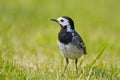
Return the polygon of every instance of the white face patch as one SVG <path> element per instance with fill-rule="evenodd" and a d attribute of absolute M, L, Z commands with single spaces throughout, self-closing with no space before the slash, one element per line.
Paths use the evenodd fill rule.
<path fill-rule="evenodd" d="M 61 17 L 57 19 L 58 23 L 62 25 L 62 26 L 69 25 L 70 25 L 68 20 L 64 18 Z"/>
<path fill-rule="evenodd" d="M 66 19 L 61 17 L 57 19 L 58 23 L 64 27 L 65 26 L 67 26 L 67 31 L 72 32 L 70 31 L 74 31 L 71 29 L 71 26 L 68 20 L 69 19 Z"/>

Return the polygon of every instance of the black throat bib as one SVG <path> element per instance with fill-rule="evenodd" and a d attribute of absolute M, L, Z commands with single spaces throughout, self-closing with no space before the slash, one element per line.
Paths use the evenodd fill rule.
<path fill-rule="evenodd" d="M 67 30 L 61 30 L 59 33 L 58 38 L 61 43 L 66 44 L 70 43 L 72 40 L 72 33 L 70 32 L 65 31 Z"/>

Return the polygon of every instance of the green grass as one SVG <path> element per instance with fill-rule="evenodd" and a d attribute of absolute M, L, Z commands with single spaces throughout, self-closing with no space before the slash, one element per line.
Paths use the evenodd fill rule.
<path fill-rule="evenodd" d="M 119 80 L 120 78 L 120 36 L 120 9 L 119 0 L 108 0 L 110 1 L 102 0 L 97 1 L 95 0 L 90 1 L 86 0 L 78 0 L 74 1 L 70 0 L 63 0 L 59 1 L 51 0 L 46 1 L 44 0 L 9 0 L 11 1 L 5 0 L 1 0 L 0 3 L 0 80 L 59 80 L 59 78 L 65 65 L 65 58 L 61 55 L 56 43 L 57 35 L 60 29 L 59 25 L 54 23 L 49 20 L 52 18 L 56 18 L 65 15 L 72 17 L 75 22 L 75 26 L 76 30 L 80 33 L 87 47 L 88 54 L 82 57 L 82 64 L 79 58 L 79 74 L 76 78 L 75 68 L 74 60 L 71 60 L 67 70 L 64 76 L 60 80 L 97 80 Z"/>

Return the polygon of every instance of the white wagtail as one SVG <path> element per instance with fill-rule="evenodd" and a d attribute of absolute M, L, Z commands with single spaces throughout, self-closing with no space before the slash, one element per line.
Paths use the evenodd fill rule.
<path fill-rule="evenodd" d="M 86 47 L 82 39 L 79 34 L 75 31 L 74 24 L 73 20 L 69 17 L 65 16 L 61 16 L 63 17 L 60 17 L 56 19 L 50 19 L 53 21 L 57 22 L 61 27 L 61 29 L 58 35 L 58 39 L 57 43 L 60 50 L 63 56 L 65 57 L 66 61 L 66 65 L 61 76 L 63 76 L 63 75 L 65 72 L 67 68 L 69 61 L 68 59 L 74 59 L 75 61 L 76 69 L 76 73 L 78 74 L 77 64 L 78 60 L 78 57 L 79 59 L 82 55 L 87 53 L 86 51 Z"/>

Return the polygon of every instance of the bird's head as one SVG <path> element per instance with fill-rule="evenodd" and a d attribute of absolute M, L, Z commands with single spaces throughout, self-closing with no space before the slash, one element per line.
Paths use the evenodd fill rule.
<path fill-rule="evenodd" d="M 66 30 L 70 32 L 74 30 L 74 24 L 73 20 L 69 17 L 65 16 L 61 16 L 63 17 L 60 17 L 56 19 L 50 19 L 53 21 L 57 22 L 61 27 L 61 28 Z"/>

